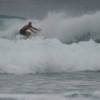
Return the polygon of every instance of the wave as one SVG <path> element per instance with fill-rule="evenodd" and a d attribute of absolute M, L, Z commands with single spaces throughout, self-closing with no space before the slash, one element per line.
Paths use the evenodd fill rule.
<path fill-rule="evenodd" d="M 41 21 L 40 24 L 43 29 L 44 33 L 43 31 L 44 36 L 50 38 L 55 38 L 53 37 L 57 38 L 66 43 L 70 43 L 84 41 L 90 41 L 88 40 L 92 39 L 97 42 L 99 42 L 100 40 L 100 19 L 99 21 L 100 16 L 100 12 L 98 10 L 98 12 L 90 14 L 86 14 L 82 16 L 76 17 L 68 17 L 63 13 L 57 13 L 59 14 L 52 13 L 54 14 L 50 13 L 49 13 L 47 17 L 43 18 L 45 19 Z"/>
<path fill-rule="evenodd" d="M 100 27 L 100 19 L 99 21 L 100 16 L 100 12 L 96 12 L 96 13 L 89 15 L 79 16 L 81 17 L 68 18 L 63 14 L 48 14 L 48 16 L 41 20 L 29 19 L 12 18 L 8 20 L 7 18 L 2 19 L 1 17 L 0 22 L 0 71 L 2 73 L 26 74 L 31 73 L 59 73 L 73 71 L 85 71 L 87 70 L 92 71 L 96 71 L 100 70 L 100 66 L 99 68 L 100 63 L 99 58 L 100 60 L 100 44 L 95 43 L 93 40 L 97 42 L 99 42 L 100 33 L 99 35 L 100 30 L 99 25 Z M 28 20 L 32 20 L 34 26 L 39 27 L 43 30 L 35 37 L 30 40 L 24 40 L 16 39 L 16 34 L 23 25 L 27 24 Z M 73 43 L 71 44 L 65 44 L 67 43 Z M 77 42 L 79 43 L 74 43 Z"/>
<path fill-rule="evenodd" d="M 35 38 L 31 39 L 33 40 L 22 40 L 13 42 L 10 40 L 0 39 L 0 72 L 9 73 L 19 74 L 40 73 L 59 73 L 66 72 L 79 71 L 83 71 L 87 70 L 94 71 L 100 70 L 100 60 L 99 62 L 100 56 L 100 45 L 92 41 L 92 40 L 88 42 L 81 42 L 77 44 L 76 43 L 69 45 L 64 44 L 59 41 L 60 40 L 54 39 L 42 39 L 39 37 Z"/>
<path fill-rule="evenodd" d="M 46 38 L 56 38 L 60 40 L 65 43 L 70 43 L 84 41 L 89 41 L 91 39 L 98 43 L 100 42 L 100 27 L 99 29 L 100 23 L 100 19 L 99 21 L 100 16 L 100 12 L 99 11 L 92 14 L 86 14 L 82 16 L 76 17 L 68 17 L 63 13 L 48 13 L 48 15 L 44 18 L 40 20 L 34 19 L 28 19 L 16 16 L 9 16 L 1 15 L 0 20 L 0 36 L 4 38 L 5 37 L 9 39 L 15 39 L 15 33 L 18 33 L 20 28 L 24 25 L 30 20 L 32 21 L 34 26 L 39 27 L 43 30 L 39 33 L 37 34 L 44 36 Z M 5 19 L 2 19 L 3 18 Z"/>

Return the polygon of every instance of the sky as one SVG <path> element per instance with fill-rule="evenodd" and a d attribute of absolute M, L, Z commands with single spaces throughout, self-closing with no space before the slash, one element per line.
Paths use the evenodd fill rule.
<path fill-rule="evenodd" d="M 100 10 L 100 0 L 0 0 L 0 15 L 4 15 L 17 16 L 24 17 L 28 18 L 26 17 L 42 18 L 48 14 L 48 12 L 63 12 L 67 14 L 69 16 L 77 16 L 87 13 L 92 13 Z"/>

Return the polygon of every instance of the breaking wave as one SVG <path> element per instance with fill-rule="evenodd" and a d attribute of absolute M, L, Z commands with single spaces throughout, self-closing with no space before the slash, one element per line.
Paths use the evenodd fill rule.
<path fill-rule="evenodd" d="M 7 18 L 8 16 L 0 18 L 0 72 L 21 74 L 32 73 L 58 73 L 70 71 L 81 71 L 90 70 L 95 71 L 100 70 L 100 60 L 99 62 L 100 56 L 100 46 L 99 42 L 100 36 L 100 18 L 100 12 L 96 12 L 96 13 L 89 15 L 85 15 L 78 17 L 71 18 L 67 18 L 66 15 L 62 14 L 55 14 L 49 13 L 44 19 L 38 20 L 32 19 L 28 19 L 16 17 Z M 18 35 L 18 30 L 25 24 L 30 20 L 34 21 L 33 22 L 33 26 L 40 27 L 42 30 L 38 35 L 30 40 L 17 39 L 15 35 Z M 71 44 L 66 44 L 68 43 L 73 43 Z M 96 42 L 93 41 L 95 40 Z"/>

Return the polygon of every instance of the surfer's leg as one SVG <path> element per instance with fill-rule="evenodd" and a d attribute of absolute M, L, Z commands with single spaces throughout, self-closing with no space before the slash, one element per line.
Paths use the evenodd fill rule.
<path fill-rule="evenodd" d="M 30 32 L 26 32 L 26 38 L 30 38 L 32 35 Z"/>
<path fill-rule="evenodd" d="M 28 28 L 25 32 L 26 36 L 26 38 L 31 38 L 32 36 L 32 31 L 29 29 Z"/>

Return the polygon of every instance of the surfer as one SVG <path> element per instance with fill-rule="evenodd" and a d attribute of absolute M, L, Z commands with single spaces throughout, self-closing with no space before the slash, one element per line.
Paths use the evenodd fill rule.
<path fill-rule="evenodd" d="M 25 38 L 30 38 L 31 37 L 33 32 L 36 33 L 38 33 L 36 32 L 41 30 L 39 29 L 38 29 L 32 26 L 32 22 L 29 22 L 28 25 L 26 25 L 19 30 L 21 31 L 19 31 L 21 35 L 23 35 L 27 37 Z"/>

